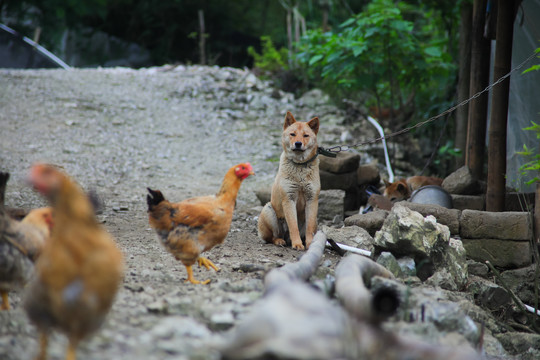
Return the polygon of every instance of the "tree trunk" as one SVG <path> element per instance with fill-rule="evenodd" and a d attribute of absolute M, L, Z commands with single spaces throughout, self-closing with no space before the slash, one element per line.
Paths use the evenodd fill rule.
<path fill-rule="evenodd" d="M 472 32 L 471 64 L 470 75 L 470 89 L 469 93 L 473 95 L 483 90 L 489 84 L 490 52 L 490 39 L 485 38 L 483 34 L 485 22 L 486 6 L 487 0 L 474 0 L 473 9 Z M 470 169 L 475 179 L 482 179 L 483 173 L 485 145 L 487 112 L 488 108 L 488 94 L 484 93 L 479 97 L 469 103 L 469 112 L 467 134 L 467 143 L 465 163 Z"/>
<path fill-rule="evenodd" d="M 488 165 L 488 177 L 486 199 L 486 211 L 504 211 L 505 207 L 506 152 L 508 109 L 508 101 L 510 82 L 510 76 L 492 89 L 491 118 L 489 132 Z M 514 1 L 507 0 L 505 1 L 498 1 L 498 9 L 496 35 L 496 48 L 494 68 L 494 79 L 495 81 L 510 72 L 511 68 L 512 49 L 514 14 Z"/>
<path fill-rule="evenodd" d="M 468 2 L 463 2 L 461 8 L 461 17 L 459 32 L 459 64 L 458 87 L 457 102 L 460 103 L 469 98 L 470 75 L 471 61 L 471 38 L 472 16 L 472 4 Z M 467 124 L 469 107 L 468 104 L 461 107 L 456 110 L 456 118 L 455 147 L 461 151 L 463 156 L 456 158 L 456 169 L 464 165 L 465 161 L 467 130 Z"/>

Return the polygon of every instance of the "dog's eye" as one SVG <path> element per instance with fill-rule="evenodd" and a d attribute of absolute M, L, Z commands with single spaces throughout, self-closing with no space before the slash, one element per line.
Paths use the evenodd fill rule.
<path fill-rule="evenodd" d="M 294 137 L 297 135 L 294 133 L 290 133 L 290 136 Z"/>
<path fill-rule="evenodd" d="M 306 138 L 310 136 L 308 134 L 304 134 L 303 137 Z"/>

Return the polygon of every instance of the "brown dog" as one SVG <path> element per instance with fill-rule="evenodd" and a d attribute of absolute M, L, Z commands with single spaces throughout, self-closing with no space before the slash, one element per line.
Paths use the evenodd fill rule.
<path fill-rule="evenodd" d="M 441 186 L 443 179 L 435 177 L 419 176 L 413 176 L 406 179 L 403 178 L 391 183 L 386 180 L 384 182 L 386 187 L 383 193 L 384 196 L 393 202 L 404 200 L 408 199 L 411 195 L 413 191 L 423 186 L 430 185 L 434 185 Z"/>
<path fill-rule="evenodd" d="M 284 245 L 288 233 L 293 249 L 304 250 L 301 237 L 305 235 L 305 244 L 306 248 L 310 246 L 317 228 L 318 197 L 320 192 L 319 163 L 318 154 L 317 135 L 319 128 L 319 120 L 316 116 L 308 122 L 297 122 L 291 113 L 287 112 L 283 126 L 282 141 L 283 151 L 280 158 L 279 169 L 272 188 L 271 201 L 264 206 L 258 221 L 258 233 L 260 238 L 269 243 Z"/>

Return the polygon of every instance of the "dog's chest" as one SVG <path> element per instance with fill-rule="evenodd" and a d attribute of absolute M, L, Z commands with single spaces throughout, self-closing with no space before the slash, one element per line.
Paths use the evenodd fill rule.
<path fill-rule="evenodd" d="M 295 192 L 307 194 L 312 194 L 320 190 L 319 165 L 318 158 L 312 163 L 307 165 L 298 165 L 289 161 L 280 163 L 280 173 L 279 179 L 286 192 Z"/>

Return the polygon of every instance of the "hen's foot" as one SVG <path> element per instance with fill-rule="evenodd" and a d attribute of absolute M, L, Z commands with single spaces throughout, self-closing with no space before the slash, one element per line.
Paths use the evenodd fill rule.
<path fill-rule="evenodd" d="M 186 266 L 187 273 L 188 277 L 186 281 L 185 280 L 186 284 L 188 282 L 194 284 L 200 284 L 205 285 L 209 283 L 210 283 L 210 279 L 203 281 L 199 281 L 195 279 L 193 275 L 193 271 L 191 266 Z"/>
<path fill-rule="evenodd" d="M 215 271 L 219 271 L 220 269 L 208 259 L 203 257 L 200 257 L 196 260 L 200 268 L 201 264 L 203 266 L 207 269 L 213 268 Z"/>

